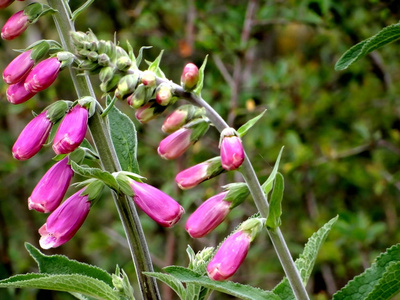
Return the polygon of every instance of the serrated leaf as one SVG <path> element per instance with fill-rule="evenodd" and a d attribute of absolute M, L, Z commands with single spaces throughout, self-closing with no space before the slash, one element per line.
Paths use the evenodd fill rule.
<path fill-rule="evenodd" d="M 186 291 L 182 283 L 172 275 L 158 272 L 142 272 L 146 275 L 157 279 L 163 282 L 169 286 L 178 295 L 180 299 L 184 300 L 186 297 Z"/>
<path fill-rule="evenodd" d="M 276 176 L 275 181 L 274 188 L 271 196 L 269 213 L 267 219 L 266 224 L 268 228 L 273 229 L 278 228 L 281 224 L 281 220 L 282 208 L 281 203 L 283 198 L 284 186 L 284 178 L 282 174 L 278 172 Z"/>
<path fill-rule="evenodd" d="M 35 247 L 29 243 L 25 243 L 25 247 L 29 253 L 38 265 L 40 272 L 50 275 L 61 274 L 80 274 L 84 275 L 103 281 L 111 287 L 113 287 L 112 280 L 112 276 L 108 273 L 98 267 L 72 260 L 65 256 L 61 255 L 55 255 L 47 256 L 42 253 Z"/>
<path fill-rule="evenodd" d="M 71 18 L 72 21 L 75 21 L 80 14 L 95 1 L 93 0 L 87 0 L 87 1 L 73 12 Z"/>
<path fill-rule="evenodd" d="M 334 300 L 349 299 L 355 300 L 362 299 L 366 299 L 375 289 L 375 287 L 379 287 L 379 282 L 385 278 L 385 281 L 391 278 L 386 278 L 385 273 L 390 270 L 390 272 L 396 272 L 398 277 L 398 272 L 396 269 L 397 267 L 390 268 L 393 262 L 400 262 L 400 244 L 397 244 L 388 249 L 385 253 L 380 254 L 372 265 L 361 274 L 357 276 L 352 280 L 348 282 L 346 286 L 332 296 Z M 390 288 L 388 287 L 382 286 L 381 288 Z"/>
<path fill-rule="evenodd" d="M 372 292 L 368 296 L 365 300 L 385 300 L 390 299 L 394 296 L 400 292 L 400 262 L 392 262 L 387 268 L 383 276 L 375 286 Z"/>
<path fill-rule="evenodd" d="M 137 138 L 136 129 L 134 124 L 127 115 L 123 113 L 117 108 L 114 105 L 110 110 L 108 114 L 108 120 L 113 144 L 117 154 L 122 170 L 135 173 L 139 173 L 139 168 L 137 160 Z"/>
<path fill-rule="evenodd" d="M 278 171 L 280 161 L 284 146 L 283 146 L 280 151 L 276 161 L 273 169 L 267 180 L 266 180 L 262 186 L 264 193 L 267 197 L 268 193 L 272 190 L 273 183 L 275 179 L 276 175 Z"/>
<path fill-rule="evenodd" d="M 75 173 L 76 173 L 84 177 L 91 178 L 95 178 L 100 180 L 106 184 L 108 186 L 116 190 L 118 190 L 118 186 L 117 182 L 113 176 L 109 173 L 98 168 L 92 168 L 85 166 L 81 166 L 76 163 L 73 161 L 71 161 L 71 167 Z"/>
<path fill-rule="evenodd" d="M 242 137 L 257 123 L 259 119 L 261 119 L 267 110 L 265 109 L 264 111 L 257 116 L 248 121 L 237 130 L 237 134 L 238 133 L 240 137 Z"/>
<path fill-rule="evenodd" d="M 400 38 L 400 23 L 397 23 L 384 28 L 379 32 L 375 35 L 355 45 L 345 52 L 335 65 L 335 70 L 343 70 L 347 68 L 356 61 L 373 51 Z"/>
<path fill-rule="evenodd" d="M 204 79 L 204 71 L 207 63 L 208 57 L 208 55 L 207 54 L 199 70 L 199 77 L 198 82 L 196 86 L 196 87 L 193 92 L 198 95 L 200 95 L 203 87 Z"/>
<path fill-rule="evenodd" d="M 77 293 L 97 299 L 110 300 L 120 300 L 120 299 L 115 290 L 106 283 L 97 279 L 79 274 L 73 274 L 69 275 L 63 274 L 59 275 L 37 274 L 25 274 L 23 275 L 17 275 L 0 281 L 0 287 L 5 288 L 11 287 L 12 288 L 32 288 L 52 290 Z"/>
<path fill-rule="evenodd" d="M 295 262 L 295 264 L 299 272 L 304 285 L 306 285 L 308 281 L 315 263 L 319 250 L 323 242 L 324 242 L 332 227 L 338 219 L 338 215 L 334 218 L 333 218 L 325 224 L 316 232 L 311 236 L 306 244 L 302 253 L 299 257 Z M 283 299 L 288 300 L 296 299 L 293 293 L 287 278 L 284 278 L 273 290 L 274 293 L 278 295 Z"/>
<path fill-rule="evenodd" d="M 205 276 L 201 276 L 201 275 L 183 267 L 175 266 L 165 267 L 164 270 L 182 282 L 186 283 L 190 283 L 212 289 L 237 297 L 241 299 L 256 300 L 273 300 L 277 300 L 282 299 L 272 292 L 263 290 L 250 286 L 232 282 L 230 281 L 214 281 Z"/>

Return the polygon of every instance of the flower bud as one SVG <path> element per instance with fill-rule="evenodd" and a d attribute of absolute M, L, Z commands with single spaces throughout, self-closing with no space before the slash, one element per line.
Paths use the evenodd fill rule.
<path fill-rule="evenodd" d="M 110 59 L 108 55 L 104 53 L 98 55 L 98 64 L 101 66 L 107 67 L 109 64 L 111 60 Z"/>
<path fill-rule="evenodd" d="M 19 36 L 26 30 L 30 23 L 29 19 L 27 15 L 26 16 L 23 10 L 21 10 L 10 17 L 7 21 L 3 27 L 1 31 L 1 35 L 2 39 L 7 40 L 11 40 Z"/>
<path fill-rule="evenodd" d="M 196 209 L 187 220 L 185 229 L 189 233 L 191 237 L 196 238 L 200 238 L 206 235 L 215 229 L 218 225 L 222 223 L 230 211 L 231 202 L 225 201 L 224 199 L 228 192 L 226 191 L 216 195 L 212 197 L 207 200 Z"/>
<path fill-rule="evenodd" d="M 204 108 L 197 107 L 190 104 L 186 104 L 181 106 L 176 110 L 169 115 L 165 120 L 162 127 L 162 131 L 166 133 L 171 133 L 177 130 L 190 121 L 195 118 L 199 118 L 203 116 L 205 112 Z"/>
<path fill-rule="evenodd" d="M 23 129 L 14 145 L 13 144 L 12 152 L 15 159 L 22 160 L 26 160 L 34 156 L 42 147 L 45 143 L 51 130 L 52 124 L 46 116 L 47 111 L 44 111 L 28 123 L 27 126 Z"/>
<path fill-rule="evenodd" d="M 56 154 L 65 154 L 69 153 L 73 151 L 80 145 L 84 138 L 87 130 L 88 118 L 88 110 L 78 104 L 69 111 L 61 122 L 55 135 L 52 147 Z"/>
<path fill-rule="evenodd" d="M 149 102 L 143 106 L 137 109 L 135 115 L 136 118 L 140 123 L 144 124 L 155 118 L 161 114 L 166 108 L 167 107 L 163 106 L 158 105 L 155 101 L 151 101 Z"/>
<path fill-rule="evenodd" d="M 23 80 L 19 82 L 9 86 L 6 93 L 8 101 L 13 104 L 20 104 L 25 102 L 33 97 L 36 93 L 30 91 L 26 89 L 24 85 L 24 81 Z"/>
<path fill-rule="evenodd" d="M 154 73 L 150 71 L 147 70 L 143 72 L 141 78 L 141 82 L 146 86 L 154 86 L 156 83 L 156 78 Z"/>
<path fill-rule="evenodd" d="M 192 90 L 197 85 L 199 78 L 199 70 L 196 65 L 192 63 L 188 63 L 184 68 L 181 77 L 181 84 L 185 90 Z"/>
<path fill-rule="evenodd" d="M 163 192 L 150 185 L 132 180 L 130 184 L 134 192 L 133 201 L 151 218 L 155 221 L 162 226 L 167 227 L 171 227 L 178 222 L 184 212 L 184 208 L 179 205 L 179 203 Z"/>
<path fill-rule="evenodd" d="M 68 188 L 73 175 L 73 172 L 71 168 L 68 164 L 68 157 L 66 157 L 58 162 L 50 168 L 37 184 L 28 200 L 28 206 L 30 210 L 33 209 L 37 211 L 45 213 L 50 212 L 57 208 L 61 202 Z"/>
<path fill-rule="evenodd" d="M 39 230 L 41 237 L 39 241 L 40 246 L 44 249 L 55 248 L 67 242 L 74 236 L 85 220 L 90 210 L 90 203 L 88 200 L 88 195 L 80 196 L 84 189 L 82 189 L 76 193 L 62 203 L 55 211 L 51 213 L 46 222 Z"/>
<path fill-rule="evenodd" d="M 34 60 L 31 58 L 31 54 L 32 50 L 28 50 L 19 55 L 12 61 L 10 63 L 4 70 L 3 73 L 3 79 L 5 83 L 9 84 L 13 84 L 17 83 L 23 79 L 25 78 L 28 73 L 32 68 L 34 64 Z"/>
<path fill-rule="evenodd" d="M 170 103 L 173 98 L 172 92 L 170 86 L 166 84 L 160 84 L 156 92 L 156 99 L 157 103 L 163 106 L 170 104 Z"/>
<path fill-rule="evenodd" d="M 119 80 L 117 88 L 115 92 L 115 96 L 119 99 L 123 99 L 125 95 L 129 94 L 135 91 L 136 86 L 138 82 L 139 78 L 137 73 L 133 74 L 130 74 L 126 75 Z"/>
<path fill-rule="evenodd" d="M 134 93 L 130 95 L 127 99 L 128 104 L 134 108 L 139 108 L 145 104 L 148 99 L 147 100 L 147 95 L 146 86 L 140 83 L 134 92 Z"/>
<path fill-rule="evenodd" d="M 29 73 L 25 81 L 24 85 L 27 90 L 36 93 L 46 89 L 54 82 L 57 77 L 60 70 L 61 63 L 57 58 L 53 57 L 44 60 L 37 64 Z"/>
<path fill-rule="evenodd" d="M 122 56 L 117 59 L 116 64 L 117 69 L 121 71 L 126 71 L 132 64 L 132 60 L 127 56 Z"/>
<path fill-rule="evenodd" d="M 182 171 L 176 175 L 175 180 L 178 186 L 182 189 L 188 189 L 192 188 L 196 186 L 202 182 L 221 174 L 224 170 L 221 165 L 221 161 L 220 157 L 216 157 L 191 167 Z"/>
<path fill-rule="evenodd" d="M 8 6 L 15 1 L 13 0 L 0 0 L 0 9 L 6 8 Z"/>
<path fill-rule="evenodd" d="M 227 128 L 222 131 L 221 136 L 220 150 L 222 167 L 226 170 L 234 170 L 240 167 L 244 160 L 245 156 L 242 144 L 241 139 L 237 136 L 232 128 Z"/>
<path fill-rule="evenodd" d="M 241 231 L 237 231 L 226 239 L 222 244 L 213 258 L 209 263 L 207 267 L 207 272 L 209 277 L 214 280 L 221 281 L 225 280 L 232 276 L 235 273 L 242 263 L 247 255 L 250 245 L 251 241 L 251 237 L 247 232 Z"/>

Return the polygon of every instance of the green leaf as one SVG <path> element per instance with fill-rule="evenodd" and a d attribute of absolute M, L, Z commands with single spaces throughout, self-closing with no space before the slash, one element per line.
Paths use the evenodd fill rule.
<path fill-rule="evenodd" d="M 100 180 L 106 184 L 108 186 L 116 190 L 118 190 L 119 189 L 118 184 L 115 178 L 109 173 L 100 169 L 96 168 L 92 168 L 85 166 L 81 166 L 76 163 L 73 161 L 71 161 L 71 166 L 74 172 L 84 177 L 91 178 L 95 178 Z"/>
<path fill-rule="evenodd" d="M 108 114 L 108 120 L 110 128 L 112 140 L 121 166 L 122 170 L 135 173 L 139 173 L 139 168 L 137 160 L 137 137 L 135 125 L 127 115 L 123 113 L 117 108 L 114 105 L 110 110 Z"/>
<path fill-rule="evenodd" d="M 356 61 L 373 51 L 400 38 L 400 23 L 397 23 L 384 28 L 379 32 L 375 35 L 355 45 L 345 52 L 335 65 L 335 70 L 344 70 Z"/>
<path fill-rule="evenodd" d="M 400 292 L 400 262 L 391 262 L 382 277 L 372 291 L 365 300 L 383 300 L 390 299 L 394 296 Z"/>
<path fill-rule="evenodd" d="M 303 252 L 295 262 L 295 264 L 299 272 L 304 285 L 306 285 L 311 274 L 313 268 L 320 248 L 323 242 L 324 242 L 332 227 L 339 217 L 337 216 L 329 221 L 310 237 L 304 248 Z M 295 300 L 295 297 L 290 286 L 288 279 L 284 278 L 273 290 L 273 292 L 280 296 L 282 299 L 289 300 Z"/>
<path fill-rule="evenodd" d="M 69 275 L 65 274 L 56 275 L 40 274 L 25 274 L 23 275 L 17 275 L 0 281 L 0 287 L 5 288 L 34 288 L 77 293 L 97 299 L 110 300 L 120 300 L 120 299 L 116 292 L 109 285 L 102 281 L 91 277 L 79 274 L 73 274 Z"/>
<path fill-rule="evenodd" d="M 168 285 L 171 289 L 175 291 L 179 298 L 183 300 L 186 298 L 186 291 L 182 283 L 172 275 L 158 272 L 142 272 L 146 275 L 157 279 L 163 282 Z"/>
<path fill-rule="evenodd" d="M 139 51 L 138 55 L 136 59 L 136 63 L 137 67 L 139 67 L 143 57 L 143 50 L 147 49 L 151 49 L 153 47 L 151 46 L 142 46 L 139 50 Z"/>
<path fill-rule="evenodd" d="M 40 273 L 44 273 L 49 275 L 70 274 L 79 274 L 84 275 L 103 281 L 111 287 L 113 287 L 112 280 L 112 276 L 108 273 L 98 267 L 72 260 L 65 256 L 61 255 L 55 255 L 47 256 L 42 253 L 35 247 L 29 243 L 25 243 L 25 246 L 30 255 L 31 255 L 38 265 Z"/>
<path fill-rule="evenodd" d="M 166 78 L 164 74 L 161 70 L 159 66 L 164 51 L 162 50 L 157 58 L 150 64 L 148 69 L 156 74 L 156 76 L 163 78 Z"/>
<path fill-rule="evenodd" d="M 278 172 L 276 177 L 275 179 L 275 183 L 270 202 L 270 208 L 266 223 L 267 227 L 271 229 L 275 229 L 281 225 L 281 218 L 282 210 L 281 203 L 283 198 L 284 186 L 284 178 L 282 174 Z"/>
<path fill-rule="evenodd" d="M 241 299 L 256 300 L 266 300 L 270 299 L 275 300 L 275 299 L 279 300 L 280 298 L 272 292 L 263 290 L 250 286 L 232 282 L 230 281 L 214 281 L 205 276 L 201 275 L 183 267 L 175 266 L 165 267 L 164 270 L 179 280 L 185 283 L 191 283 L 202 286 L 222 292 L 233 296 Z"/>
<path fill-rule="evenodd" d="M 259 119 L 261 119 L 267 110 L 265 109 L 264 111 L 257 116 L 248 121 L 237 130 L 237 134 L 238 133 L 240 137 L 242 137 L 257 123 Z"/>
<path fill-rule="evenodd" d="M 207 62 L 208 56 L 207 54 L 204 60 L 202 65 L 199 70 L 199 77 L 198 82 L 196 86 L 196 87 L 193 92 L 198 95 L 200 95 L 203 87 L 204 79 L 204 72 Z"/>
<path fill-rule="evenodd" d="M 273 183 L 275 179 L 276 175 L 278 171 L 280 161 L 284 146 L 283 146 L 280 151 L 276 161 L 273 169 L 267 180 L 266 180 L 262 186 L 264 193 L 267 197 L 268 193 L 272 190 Z"/>
<path fill-rule="evenodd" d="M 80 14 L 95 1 L 93 0 L 87 0 L 85 3 L 75 10 L 72 14 L 71 20 L 74 21 L 75 21 Z"/>
<path fill-rule="evenodd" d="M 376 261 L 367 269 L 361 274 L 357 276 L 352 280 L 348 282 L 346 286 L 332 296 L 334 300 L 347 299 L 357 300 L 366 299 L 390 299 L 388 298 L 372 298 L 372 295 L 377 295 L 379 290 L 384 290 L 386 295 L 395 291 L 393 290 L 398 290 L 399 280 L 397 279 L 396 285 L 392 287 L 387 285 L 387 283 L 398 278 L 399 274 L 400 248 L 400 244 L 397 244 L 388 249 L 387 252 L 383 253 L 377 257 Z M 390 277 L 391 274 L 394 277 Z"/>

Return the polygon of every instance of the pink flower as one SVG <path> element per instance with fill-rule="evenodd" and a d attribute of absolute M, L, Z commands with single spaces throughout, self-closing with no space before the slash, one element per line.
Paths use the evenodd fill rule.
<path fill-rule="evenodd" d="M 50 132 L 52 126 L 51 122 L 46 116 L 47 111 L 44 111 L 33 119 L 27 125 L 20 134 L 12 149 L 13 157 L 19 160 L 26 160 L 34 156 L 42 147 L 46 141 Z"/>
<path fill-rule="evenodd" d="M 194 88 L 196 86 L 199 79 L 199 70 L 196 65 L 192 63 L 188 63 L 184 68 L 181 77 L 181 84 L 184 88 L 186 90 L 190 90 Z"/>
<path fill-rule="evenodd" d="M 8 84 L 14 84 L 19 82 L 25 78 L 28 73 L 32 68 L 34 64 L 34 60 L 31 58 L 31 54 L 32 50 L 27 50 L 29 51 L 24 52 L 16 57 L 13 61 L 11 61 L 9 65 L 4 69 L 3 74 L 3 80 Z"/>
<path fill-rule="evenodd" d="M 230 211 L 231 202 L 225 201 L 224 199 L 229 191 L 227 191 L 218 194 L 210 198 L 201 205 L 196 209 L 187 220 L 185 230 L 194 238 L 198 238 L 202 237 L 206 235 L 215 229 L 226 217 Z"/>
<path fill-rule="evenodd" d="M 191 167 L 182 171 L 176 175 L 175 180 L 178 186 L 182 189 L 189 189 L 194 187 L 204 181 L 214 177 L 218 175 L 223 172 L 223 168 L 221 166 L 221 162 L 220 157 L 216 157 Z"/>
<path fill-rule="evenodd" d="M 207 271 L 209 278 L 215 280 L 220 281 L 225 280 L 232 276 L 237 270 L 240 266 L 244 260 L 248 252 L 250 246 L 251 240 L 250 235 L 246 232 L 239 230 L 227 238 L 223 243 L 218 250 L 216 254 L 213 258 L 209 263 L 207 267 Z"/>
<path fill-rule="evenodd" d="M 162 126 L 162 131 L 166 133 L 171 133 L 177 130 L 183 126 L 186 122 L 188 114 L 188 112 L 183 110 L 178 109 L 170 114 L 165 120 Z"/>
<path fill-rule="evenodd" d="M 88 110 L 80 105 L 76 105 L 73 109 L 66 114 L 59 127 L 55 136 L 52 147 L 56 154 L 65 154 L 69 153 L 73 151 L 80 145 L 84 138 L 87 130 L 88 118 Z"/>
<path fill-rule="evenodd" d="M 163 192 L 150 185 L 143 183 L 137 182 L 132 180 L 130 184 L 135 194 L 133 197 L 133 201 L 151 218 L 155 221 L 162 226 L 167 227 L 171 227 L 179 221 L 184 211 L 183 207 L 180 206 L 179 203 Z"/>
<path fill-rule="evenodd" d="M 27 15 L 25 15 L 23 10 L 21 10 L 10 17 L 7 21 L 3 27 L 1 31 L 1 37 L 5 40 L 11 40 L 19 36 L 26 30 L 30 23 Z"/>
<path fill-rule="evenodd" d="M 14 0 L 0 0 L 0 9 L 5 8 L 10 5 L 10 4 L 14 2 Z"/>
<path fill-rule="evenodd" d="M 39 230 L 41 237 L 39 241 L 40 246 L 44 249 L 55 248 L 69 241 L 75 234 L 84 222 L 90 210 L 90 203 L 87 195 L 81 196 L 84 189 L 82 189 L 76 193 L 62 203 L 55 211 L 51 213 L 46 222 Z"/>
<path fill-rule="evenodd" d="M 54 82 L 57 77 L 60 70 L 61 63 L 56 57 L 52 57 L 44 60 L 37 64 L 29 73 L 25 81 L 24 85 L 27 90 L 36 93 L 46 89 Z"/>
<path fill-rule="evenodd" d="M 193 143 L 191 139 L 192 130 L 188 128 L 181 128 L 168 136 L 161 141 L 158 148 L 158 153 L 162 158 L 167 159 L 174 159 L 182 155 Z"/>
<path fill-rule="evenodd" d="M 65 157 L 64 159 L 58 162 L 50 168 L 38 183 L 34 189 L 31 195 L 28 200 L 28 205 L 29 209 L 33 209 L 37 211 L 45 213 L 50 212 L 57 208 L 62 200 L 68 188 L 73 175 L 73 172 L 71 168 L 68 164 L 68 157 Z"/>
<path fill-rule="evenodd" d="M 245 156 L 243 148 L 241 141 L 239 137 L 235 135 L 228 135 L 224 136 L 224 131 L 221 133 L 223 137 L 220 147 L 220 150 L 222 167 L 227 170 L 234 170 L 240 167 L 244 160 Z"/>
<path fill-rule="evenodd" d="M 24 81 L 23 80 L 21 81 L 16 83 L 9 86 L 6 93 L 8 101 L 13 104 L 20 104 L 25 102 L 33 97 L 36 93 L 27 90 L 24 85 Z"/>

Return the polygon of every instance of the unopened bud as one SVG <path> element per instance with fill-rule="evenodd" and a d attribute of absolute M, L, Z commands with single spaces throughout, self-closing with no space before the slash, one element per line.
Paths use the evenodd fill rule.
<path fill-rule="evenodd" d="M 36 93 L 30 91 L 25 88 L 23 79 L 22 81 L 16 83 L 9 86 L 6 92 L 7 98 L 8 101 L 13 104 L 20 104 L 25 102 L 33 97 Z"/>
<path fill-rule="evenodd" d="M 133 74 L 130 74 L 126 75 L 119 80 L 117 88 L 115 92 L 115 96 L 119 99 L 123 99 L 125 95 L 130 94 L 135 90 L 139 78 L 137 73 Z"/>
<path fill-rule="evenodd" d="M 156 82 L 156 78 L 154 73 L 150 71 L 147 70 L 143 72 L 141 78 L 141 82 L 146 86 L 155 86 Z"/>
<path fill-rule="evenodd" d="M 225 128 L 221 133 L 221 139 L 220 148 L 221 160 L 223 168 L 227 170 L 234 170 L 240 167 L 244 160 L 245 156 L 243 148 L 240 137 L 238 136 L 232 128 Z"/>
<path fill-rule="evenodd" d="M 127 56 L 123 56 L 123 57 L 118 58 L 116 62 L 116 66 L 118 70 L 123 71 L 127 70 L 132 64 L 132 63 L 131 59 Z"/>
<path fill-rule="evenodd" d="M 181 84 L 185 90 L 190 90 L 194 89 L 198 82 L 199 78 L 199 70 L 196 65 L 192 63 L 188 63 L 184 68 L 181 77 Z"/>
<path fill-rule="evenodd" d="M 97 52 L 93 51 L 91 51 L 87 54 L 87 58 L 89 61 L 96 62 L 98 60 L 98 56 L 99 56 Z"/>
<path fill-rule="evenodd" d="M 157 103 L 163 106 L 168 106 L 173 98 L 172 91 L 171 87 L 167 84 L 160 84 L 157 89 L 156 92 L 156 99 Z"/>
<path fill-rule="evenodd" d="M 110 58 L 107 54 L 103 53 L 104 54 L 99 54 L 98 57 L 98 64 L 101 66 L 107 67 L 108 66 L 110 62 Z"/>
<path fill-rule="evenodd" d="M 205 109 L 197 107 L 190 104 L 185 105 L 181 106 L 167 117 L 164 122 L 162 127 L 162 131 L 166 133 L 171 133 L 177 130 L 187 123 L 195 118 L 199 118 L 205 115 Z"/>
<path fill-rule="evenodd" d="M 8 6 L 15 1 L 13 0 L 0 0 L 0 9 L 6 8 Z"/>
<path fill-rule="evenodd" d="M 147 102 L 146 93 L 146 86 L 140 83 L 134 92 L 134 93 L 129 96 L 127 100 L 129 105 L 137 109 L 141 107 Z"/>
<path fill-rule="evenodd" d="M 32 50 L 27 50 L 29 51 L 24 52 L 16 57 L 13 61 L 10 62 L 8 66 L 4 69 L 3 74 L 3 80 L 8 84 L 14 84 L 20 81 L 27 76 L 27 75 L 32 68 L 34 64 L 34 60 L 31 58 L 31 54 Z"/>
<path fill-rule="evenodd" d="M 28 16 L 25 14 L 23 10 L 21 10 L 10 17 L 7 21 L 3 27 L 1 31 L 1 35 L 2 39 L 7 40 L 11 40 L 19 36 L 26 30 L 30 23 L 29 20 Z"/>
<path fill-rule="evenodd" d="M 59 73 L 61 65 L 60 61 L 56 57 L 52 57 L 44 60 L 37 64 L 29 73 L 24 83 L 25 88 L 29 91 L 37 93 L 49 87 L 56 79 Z"/>
<path fill-rule="evenodd" d="M 141 123 L 144 124 L 155 118 L 161 114 L 166 108 L 165 106 L 161 106 L 154 101 L 151 101 L 137 109 L 135 115 L 136 119 Z"/>

